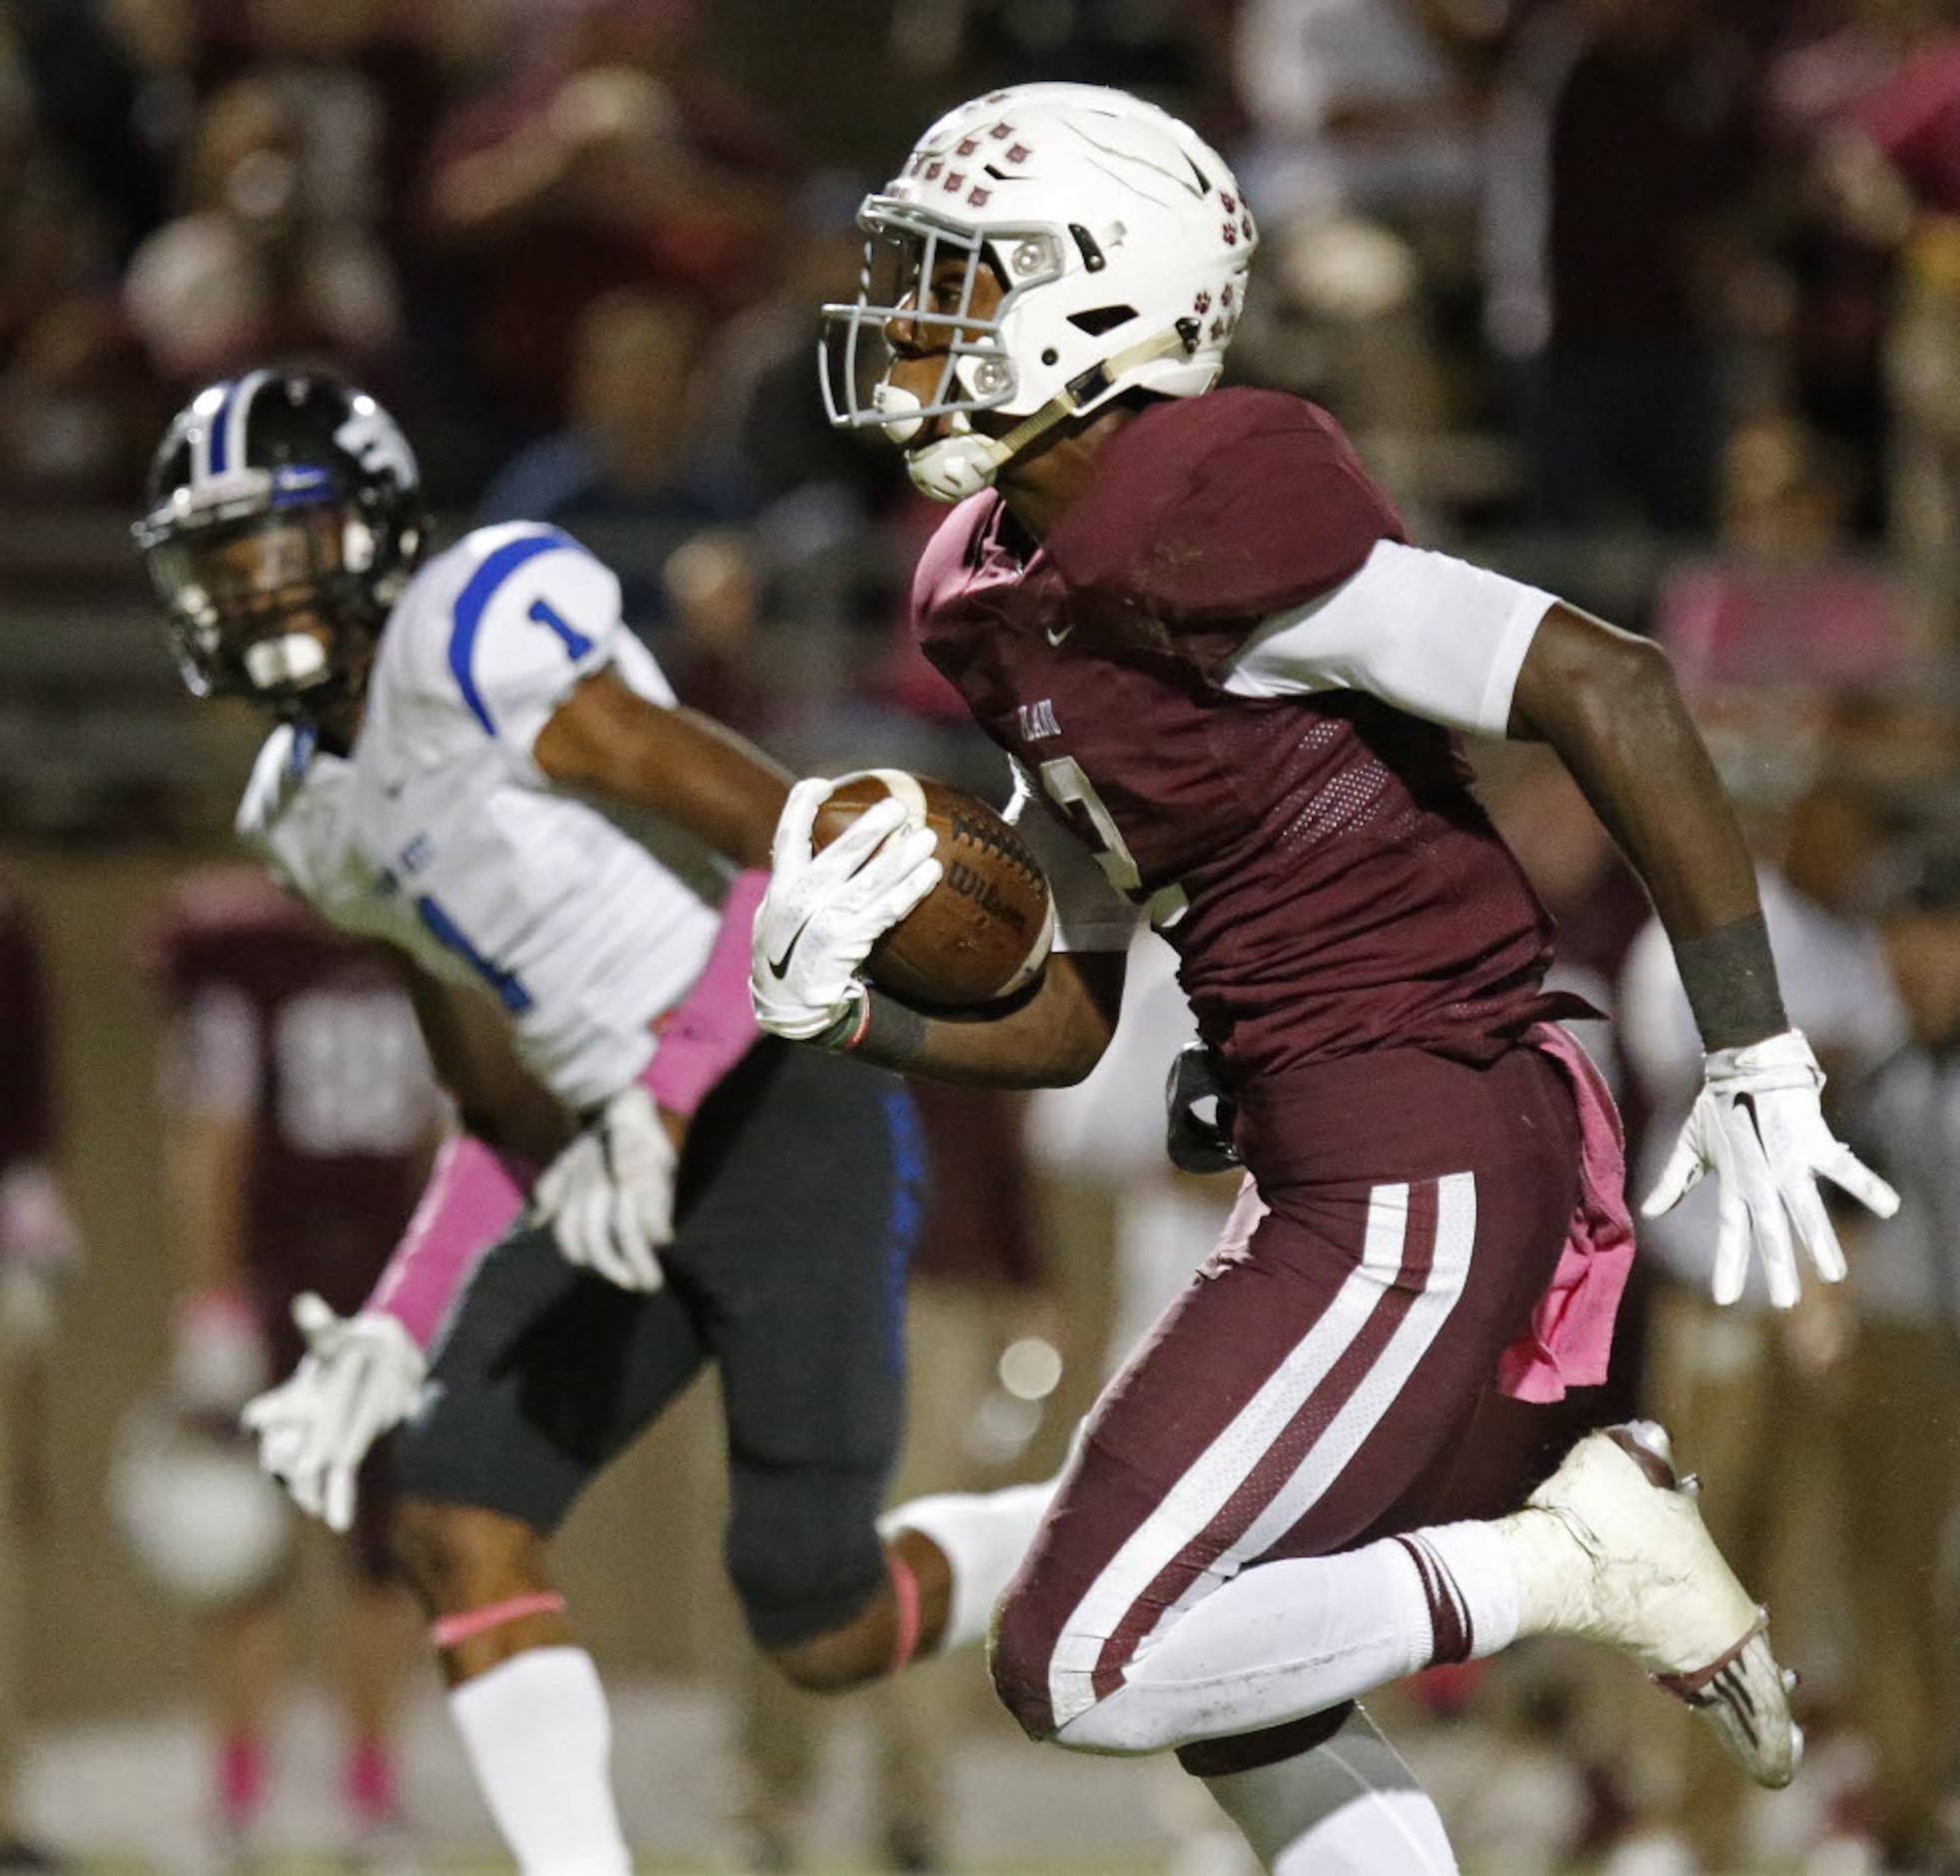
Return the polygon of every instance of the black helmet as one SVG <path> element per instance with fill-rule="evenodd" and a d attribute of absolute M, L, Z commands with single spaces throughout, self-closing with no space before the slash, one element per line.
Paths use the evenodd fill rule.
<path fill-rule="evenodd" d="M 173 421 L 152 463 L 148 512 L 133 529 L 167 613 L 167 631 L 185 681 L 196 695 L 243 694 L 302 715 L 335 696 L 366 666 L 368 650 L 424 550 L 428 529 L 416 461 L 399 427 L 374 398 L 322 372 L 263 370 L 205 388 Z"/>

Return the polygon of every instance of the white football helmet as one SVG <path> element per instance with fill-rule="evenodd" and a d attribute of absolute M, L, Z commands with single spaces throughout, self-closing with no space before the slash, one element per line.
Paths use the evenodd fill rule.
<path fill-rule="evenodd" d="M 909 445 L 931 417 L 951 416 L 953 433 L 911 451 L 912 479 L 927 495 L 953 502 L 990 484 L 1000 469 L 1061 421 L 1087 415 L 1128 389 L 1189 398 L 1213 387 L 1243 310 L 1256 228 L 1229 167 L 1191 128 L 1154 106 L 1119 90 L 1070 83 L 1036 83 L 993 92 L 953 110 L 925 133 L 897 179 L 861 206 L 867 258 L 857 302 L 824 307 L 823 385 L 830 422 L 841 427 L 876 426 Z M 896 320 L 946 338 L 945 368 L 929 403 L 888 382 L 893 355 L 885 329 Z M 950 261 L 963 269 L 956 307 L 939 311 L 919 304 Z M 987 265 L 1004 291 L 991 318 L 973 318 L 974 283 Z M 973 432 L 970 417 L 983 410 L 1022 420 L 998 439 Z"/>
<path fill-rule="evenodd" d="M 108 1478 L 108 1496 L 116 1524 L 135 1561 L 155 1586 L 187 1606 L 208 1610 L 234 1606 L 273 1587 L 287 1563 L 293 1546 L 293 1518 L 280 1486 L 260 1470 L 252 1451 L 238 1436 L 198 1424 L 161 1400 L 144 1399 L 128 1409 L 119 1425 Z"/>

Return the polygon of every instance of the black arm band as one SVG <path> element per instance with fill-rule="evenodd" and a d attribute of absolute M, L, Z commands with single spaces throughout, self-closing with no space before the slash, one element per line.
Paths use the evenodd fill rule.
<path fill-rule="evenodd" d="M 928 1018 L 886 994 L 867 992 L 866 1021 L 850 1051 L 863 1054 L 871 1061 L 901 1071 L 913 1066 L 924 1052 Z"/>
<path fill-rule="evenodd" d="M 1760 912 L 1673 946 L 1681 977 L 1705 1050 L 1710 1052 L 1745 1045 L 1788 1029 L 1765 922 Z"/>

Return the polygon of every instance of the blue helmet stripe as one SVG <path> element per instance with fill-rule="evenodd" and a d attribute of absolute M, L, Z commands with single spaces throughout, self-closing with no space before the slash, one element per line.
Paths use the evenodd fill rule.
<path fill-rule="evenodd" d="M 253 408 L 258 394 L 274 375 L 265 369 L 256 370 L 225 386 L 223 399 L 211 425 L 209 436 L 210 461 L 209 473 L 216 478 L 248 468 L 247 435 Z"/>
<path fill-rule="evenodd" d="M 448 661 L 466 703 L 490 736 L 497 732 L 475 679 L 473 665 L 475 643 L 484 612 L 505 579 L 530 559 L 559 547 L 577 548 L 577 543 L 555 527 L 509 539 L 487 556 L 472 574 L 455 601 Z"/>
<path fill-rule="evenodd" d="M 224 398 L 206 429 L 207 475 L 214 477 L 226 472 L 228 466 L 228 437 L 230 413 L 239 389 L 238 381 L 225 385 Z"/>

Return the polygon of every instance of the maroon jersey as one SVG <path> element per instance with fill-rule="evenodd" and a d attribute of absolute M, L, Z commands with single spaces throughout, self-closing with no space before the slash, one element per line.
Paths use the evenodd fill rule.
<path fill-rule="evenodd" d="M 1552 1004 L 1540 990 L 1551 924 L 1473 796 L 1455 734 L 1354 689 L 1263 699 L 1228 692 L 1223 669 L 1270 616 L 1324 594 L 1359 570 L 1378 541 L 1404 539 L 1402 522 L 1327 413 L 1286 394 L 1230 391 L 1151 406 L 1104 445 L 1091 485 L 1040 545 L 1024 537 L 994 492 L 962 503 L 929 544 L 914 585 L 916 629 L 927 656 L 961 691 L 976 720 L 1019 762 L 1136 900 L 1185 902 L 1166 930 L 1199 1025 L 1235 1084 L 1366 1050 L 1415 1046 L 1461 1061 L 1489 1062 Z"/>
<path fill-rule="evenodd" d="M 174 1019 L 162 1099 L 183 1111 L 228 1114 L 250 1121 L 245 1249 L 254 1287 L 273 1310 L 303 1289 L 316 1290 L 343 1313 L 359 1307 L 385 1264 L 419 1196 L 439 1109 L 413 1010 L 395 972 L 377 950 L 344 939 L 251 868 L 199 872 L 181 885 L 152 935 L 149 961 Z"/>

